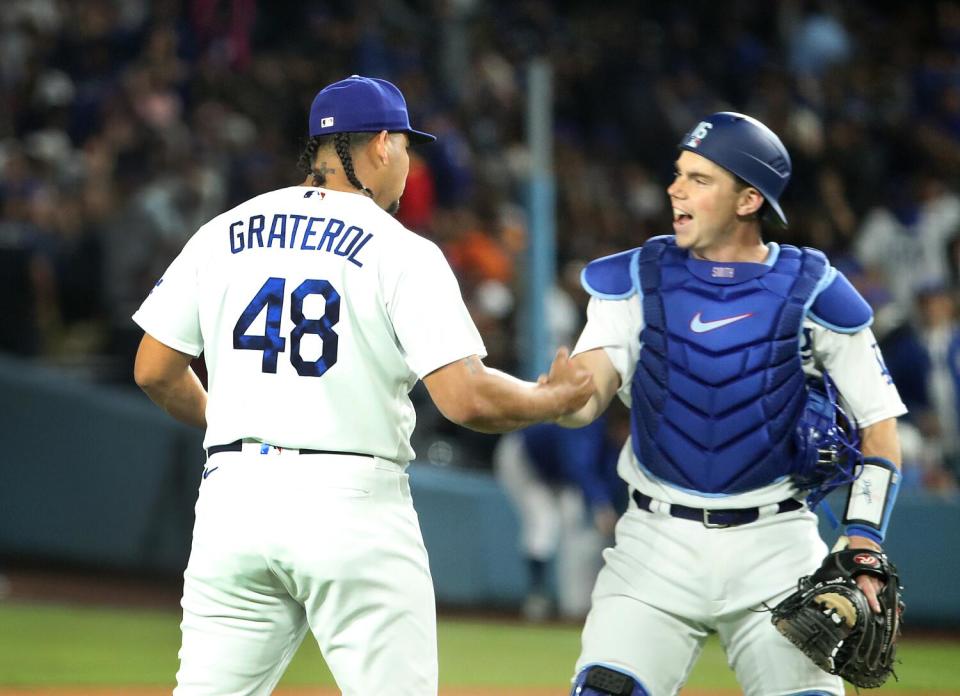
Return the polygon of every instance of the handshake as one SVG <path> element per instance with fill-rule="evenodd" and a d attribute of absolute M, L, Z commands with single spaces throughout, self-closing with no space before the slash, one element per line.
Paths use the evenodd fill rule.
<path fill-rule="evenodd" d="M 567 348 L 559 348 L 547 374 L 541 375 L 535 383 L 524 381 L 495 369 L 487 368 L 476 354 L 450 364 L 426 376 L 424 382 L 434 402 L 446 418 L 462 426 L 482 432 L 501 433 L 523 428 L 536 423 L 552 421 L 571 428 L 584 426 L 592 422 L 608 405 L 619 383 L 619 377 L 602 349 L 579 354 L 573 361 Z"/>
<path fill-rule="evenodd" d="M 552 419 L 569 426 L 575 427 L 581 423 L 577 413 L 589 402 L 596 392 L 596 386 L 592 372 L 580 362 L 575 363 L 570 357 L 570 351 L 562 346 L 557 351 L 547 374 L 540 375 L 537 381 L 537 389 L 542 390 L 552 413 Z M 591 418 L 581 424 L 585 425 L 594 419 Z"/>

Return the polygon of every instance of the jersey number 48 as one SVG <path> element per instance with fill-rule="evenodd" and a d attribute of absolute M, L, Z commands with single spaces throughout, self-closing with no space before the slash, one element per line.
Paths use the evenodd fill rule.
<path fill-rule="evenodd" d="M 290 359 L 292 365 L 300 376 L 320 377 L 337 362 L 338 336 L 332 327 L 339 321 L 340 295 L 327 280 L 306 279 L 291 294 L 290 317 L 294 324 L 290 337 L 291 346 Z M 234 349 L 262 351 L 262 373 L 277 373 L 278 354 L 286 350 L 286 339 L 279 334 L 285 295 L 286 279 L 269 277 L 239 317 L 233 332 L 233 345 Z M 318 335 L 322 341 L 322 353 L 316 360 L 310 361 L 303 359 L 300 354 L 301 339 L 306 334 Z M 324 311 L 321 317 L 314 319 L 304 318 L 303 306 L 306 296 L 320 294 L 325 300 Z M 264 335 L 250 335 L 246 332 L 265 307 L 267 312 Z"/>

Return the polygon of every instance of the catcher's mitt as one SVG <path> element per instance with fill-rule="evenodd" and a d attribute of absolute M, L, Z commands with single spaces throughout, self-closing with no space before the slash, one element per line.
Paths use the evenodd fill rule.
<path fill-rule="evenodd" d="M 847 549 L 829 554 L 815 574 L 800 578 L 797 591 L 773 608 L 772 620 L 776 628 L 825 671 L 840 676 L 858 687 L 873 688 L 881 686 L 892 672 L 896 642 L 900 634 L 903 605 L 897 571 L 885 554 L 863 549 Z M 871 611 L 866 597 L 856 584 L 854 575 L 865 574 L 881 579 L 885 584 L 877 596 L 882 610 L 878 615 Z"/>

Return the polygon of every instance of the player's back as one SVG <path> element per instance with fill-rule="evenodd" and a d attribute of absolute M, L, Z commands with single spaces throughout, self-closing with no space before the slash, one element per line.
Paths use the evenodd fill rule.
<path fill-rule="evenodd" d="M 155 290 L 159 293 L 180 263 L 196 273 L 197 312 L 208 369 L 207 446 L 225 444 L 245 437 L 278 446 L 371 454 L 403 462 L 412 457 L 408 439 L 416 419 L 407 394 L 416 380 L 392 323 L 397 285 L 421 256 L 439 255 L 436 245 L 406 230 L 366 196 L 298 185 L 260 195 L 221 215 L 201 228 Z M 423 308 L 406 307 L 404 311 L 427 311 Z"/>

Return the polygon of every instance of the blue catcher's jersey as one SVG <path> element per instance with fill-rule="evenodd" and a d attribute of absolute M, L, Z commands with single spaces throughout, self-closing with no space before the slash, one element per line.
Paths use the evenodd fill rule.
<path fill-rule="evenodd" d="M 678 487 L 711 494 L 733 494 L 757 488 L 790 473 L 795 455 L 792 434 L 807 397 L 799 347 L 802 321 L 830 267 L 821 252 L 782 245 L 773 264 L 711 262 L 692 258 L 669 238 L 653 238 L 640 249 L 636 277 L 642 297 L 645 326 L 640 336 L 642 348 L 631 388 L 633 449 L 638 459 L 650 473 Z"/>

